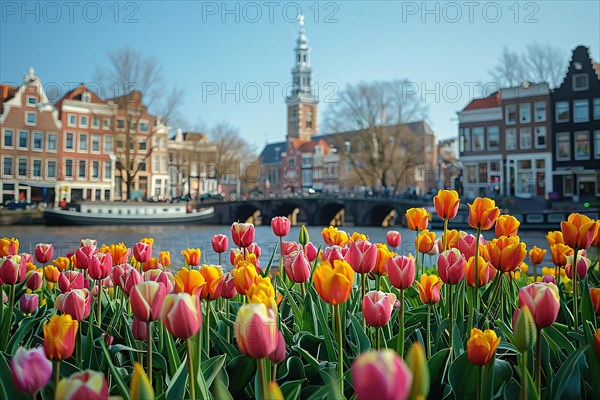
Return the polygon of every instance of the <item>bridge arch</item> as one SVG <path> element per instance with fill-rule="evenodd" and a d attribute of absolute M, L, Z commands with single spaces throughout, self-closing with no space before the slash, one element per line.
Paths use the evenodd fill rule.
<path fill-rule="evenodd" d="M 388 203 L 379 203 L 373 205 L 369 210 L 363 223 L 368 226 L 374 226 L 389 227 L 395 225 L 401 221 L 402 214 L 400 210 L 392 204 Z"/>
<path fill-rule="evenodd" d="M 315 224 L 321 226 L 343 226 L 346 221 L 346 212 L 349 210 L 344 203 L 340 202 L 331 202 L 323 205 L 319 207 L 316 217 Z"/>

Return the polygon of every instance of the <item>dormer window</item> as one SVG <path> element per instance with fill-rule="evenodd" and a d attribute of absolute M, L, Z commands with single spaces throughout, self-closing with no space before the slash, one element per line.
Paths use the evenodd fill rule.
<path fill-rule="evenodd" d="M 83 102 L 87 102 L 87 103 L 91 102 L 91 94 L 89 92 L 85 91 L 84 93 L 83 91 L 81 98 Z"/>
<path fill-rule="evenodd" d="M 27 96 L 27 105 L 30 106 L 35 106 L 36 102 L 36 100 L 35 96 Z"/>
<path fill-rule="evenodd" d="M 584 73 L 585 74 L 577 74 L 573 75 L 573 79 L 572 86 L 573 91 L 580 91 L 587 90 L 588 88 L 588 75 Z"/>

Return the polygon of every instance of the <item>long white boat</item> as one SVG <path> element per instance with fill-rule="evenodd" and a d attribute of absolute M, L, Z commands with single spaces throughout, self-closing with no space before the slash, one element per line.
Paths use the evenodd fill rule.
<path fill-rule="evenodd" d="M 193 210 L 184 203 L 113 203 L 91 202 L 66 206 L 65 209 L 57 208 L 44 210 L 44 218 L 46 225 L 138 225 L 161 224 L 182 224 L 207 222 L 214 214 L 214 207 L 207 207 Z"/>

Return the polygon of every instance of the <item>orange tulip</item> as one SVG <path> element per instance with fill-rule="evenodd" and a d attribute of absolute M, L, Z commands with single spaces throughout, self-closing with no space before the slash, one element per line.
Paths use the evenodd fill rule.
<path fill-rule="evenodd" d="M 333 264 L 327 261 L 321 262 L 316 268 L 313 274 L 313 281 L 316 289 L 322 299 L 329 304 L 336 305 L 343 303 L 348 300 L 353 285 L 355 272 L 347 262 L 342 260 L 334 260 Z"/>
<path fill-rule="evenodd" d="M 480 366 L 486 365 L 494 356 L 496 350 L 500 342 L 500 339 L 493 330 L 485 330 L 484 332 L 474 327 L 471 332 L 470 338 L 467 343 L 468 358 L 471 363 Z"/>
<path fill-rule="evenodd" d="M 44 268 L 44 275 L 45 279 L 49 282 L 54 283 L 58 282 L 60 271 L 59 269 L 52 265 L 46 265 Z"/>
<path fill-rule="evenodd" d="M 439 277 L 435 275 L 430 275 L 422 274 L 420 280 L 415 282 L 418 288 L 420 300 L 425 304 L 436 304 L 440 299 L 440 289 L 443 283 Z"/>
<path fill-rule="evenodd" d="M 419 235 L 415 239 L 415 246 L 420 253 L 427 253 L 432 250 L 435 243 L 435 232 L 431 232 L 425 229 L 419 233 Z"/>
<path fill-rule="evenodd" d="M 118 244 L 112 244 L 108 246 L 104 245 L 101 247 L 100 252 L 109 253 L 112 255 L 113 266 L 127 263 L 131 252 L 131 250 L 126 247 L 123 242 Z"/>
<path fill-rule="evenodd" d="M 490 261 L 493 267 L 502 272 L 510 272 L 516 270 L 524 260 L 527 254 L 526 248 L 526 244 L 519 241 L 519 236 L 513 236 L 509 237 L 505 236 L 501 236 L 500 238 L 494 239 L 486 243 L 486 247 Z"/>
<path fill-rule="evenodd" d="M 550 246 L 550 249 L 554 265 L 562 267 L 566 265 L 568 260 L 567 261 L 567 256 L 570 256 L 574 254 L 574 250 L 568 246 L 562 243 L 557 243 Z"/>
<path fill-rule="evenodd" d="M 452 230 L 448 230 L 447 232 L 446 245 L 447 249 L 456 248 L 458 244 L 459 239 L 467 235 L 466 232 L 462 231 Z M 444 236 L 442 233 L 442 238 L 443 240 Z"/>
<path fill-rule="evenodd" d="M 595 347 L 596 355 L 600 360 L 600 329 L 599 327 L 594 335 L 594 341 Z"/>
<path fill-rule="evenodd" d="M 154 239 L 152 238 L 142 238 L 139 242 L 147 244 L 150 246 L 152 246 L 154 242 Z"/>
<path fill-rule="evenodd" d="M 170 252 L 168 251 L 161 251 L 159 254 L 160 263 L 161 263 L 163 267 L 168 267 L 171 265 L 170 258 Z"/>
<path fill-rule="evenodd" d="M 66 359 L 70 357 L 74 350 L 75 338 L 78 327 L 78 321 L 72 319 L 71 315 L 67 314 L 55 315 L 51 317 L 49 321 L 44 323 L 43 327 L 44 341 L 44 349 L 48 359 L 58 361 Z"/>
<path fill-rule="evenodd" d="M 561 231 L 549 231 L 547 235 L 546 236 L 549 246 L 551 246 L 554 244 L 560 243 L 564 244 L 564 242 L 563 235 Z"/>
<path fill-rule="evenodd" d="M 200 260 L 201 252 L 199 248 L 194 248 L 196 249 L 187 249 L 182 251 L 181 254 L 183 254 L 185 259 L 186 265 L 187 266 L 199 266 L 200 264 Z"/>
<path fill-rule="evenodd" d="M 0 257 L 4 257 L 16 255 L 18 254 L 19 246 L 19 241 L 13 237 L 14 238 L 0 238 Z"/>
<path fill-rule="evenodd" d="M 368 240 L 368 237 L 364 234 L 357 232 L 353 232 L 351 236 L 349 238 L 349 242 L 355 242 L 361 240 L 366 241 L 364 240 Z"/>
<path fill-rule="evenodd" d="M 474 200 L 473 204 L 468 204 L 469 208 L 469 219 L 468 221 L 470 226 L 475 229 L 490 230 L 500 215 L 500 210 L 495 205 L 495 201 L 491 199 L 478 197 Z"/>
<path fill-rule="evenodd" d="M 497 220 L 496 219 L 495 232 L 497 237 L 504 236 L 512 236 L 517 235 L 520 224 L 519 220 L 513 216 L 506 214 L 504 214 L 499 216 Z"/>
<path fill-rule="evenodd" d="M 61 272 L 69 268 L 71 261 L 69 258 L 65 257 L 58 257 L 58 258 L 52 261 L 53 265 Z"/>
<path fill-rule="evenodd" d="M 594 220 L 583 214 L 571 213 L 566 221 L 561 221 L 561 231 L 562 231 L 565 244 L 573 248 L 586 249 L 590 246 L 597 233 L 598 227 Z"/>
<path fill-rule="evenodd" d="M 449 220 L 455 218 L 457 214 L 460 201 L 457 191 L 453 190 L 440 190 L 436 196 L 434 196 L 433 200 L 437 215 L 442 219 L 447 219 Z"/>
<path fill-rule="evenodd" d="M 408 227 L 408 229 L 413 230 L 422 230 L 427 229 L 428 225 L 429 218 L 429 214 L 425 208 L 411 208 L 407 210 L 405 215 Z"/>
<path fill-rule="evenodd" d="M 198 270 L 189 270 L 184 267 L 175 275 L 175 293 L 180 293 L 184 292 L 193 295 L 198 291 L 202 289 L 206 282 L 204 278 Z"/>
<path fill-rule="evenodd" d="M 490 272 L 494 271 L 489 262 L 486 262 L 484 258 L 480 256 L 478 262 L 478 267 L 479 276 L 478 274 L 480 288 L 486 285 L 492 277 Z M 465 275 L 467 284 L 471 287 L 475 287 L 475 256 L 468 258 L 465 268 Z"/>
<path fill-rule="evenodd" d="M 160 269 L 162 269 L 160 264 L 158 258 L 154 257 L 152 257 L 147 261 L 143 263 L 142 264 L 142 268 L 144 272 L 151 270 Z"/>
<path fill-rule="evenodd" d="M 547 251 L 547 250 L 535 246 L 530 250 L 529 254 L 530 260 L 532 264 L 537 265 L 542 263 Z"/>
<path fill-rule="evenodd" d="M 234 282 L 235 287 L 238 292 L 243 295 L 246 295 L 247 290 L 253 285 L 258 275 L 256 268 L 252 263 L 246 262 L 242 261 L 238 262 L 236 267 L 232 271 Z"/>
<path fill-rule="evenodd" d="M 592 241 L 591 246 L 594 247 L 600 247 L 600 219 L 596 221 L 596 234 Z"/>
<path fill-rule="evenodd" d="M 596 316 L 600 318 L 600 288 L 590 288 L 590 295 L 595 312 Z"/>
<path fill-rule="evenodd" d="M 394 256 L 393 252 L 389 251 L 386 245 L 381 243 L 377 243 L 377 257 L 373 273 L 378 274 L 376 275 L 384 276 L 388 274 L 387 267 L 387 262 L 390 258 Z"/>
<path fill-rule="evenodd" d="M 325 242 L 329 246 L 337 245 L 344 246 L 349 240 L 348 234 L 346 232 L 338 230 L 338 228 L 331 226 L 322 229 L 322 236 Z"/>
<path fill-rule="evenodd" d="M 204 299 L 214 300 L 220 297 L 220 290 L 219 286 L 223 281 L 223 275 L 222 270 L 220 267 L 204 265 L 200 269 L 200 273 L 203 277 L 206 283 L 201 290 L 200 297 Z"/>

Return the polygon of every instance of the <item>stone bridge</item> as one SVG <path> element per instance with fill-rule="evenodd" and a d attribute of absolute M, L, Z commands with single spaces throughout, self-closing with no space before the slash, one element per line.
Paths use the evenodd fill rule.
<path fill-rule="evenodd" d="M 215 216 L 207 222 L 217 224 L 229 224 L 235 222 L 251 222 L 257 225 L 270 224 L 272 218 L 279 216 L 285 216 L 289 218 L 293 225 L 302 224 L 313 226 L 341 226 L 347 224 L 351 224 L 355 226 L 381 226 L 385 227 L 403 224 L 405 211 L 412 207 L 421 207 L 426 204 L 422 202 L 389 198 L 349 198 L 321 197 L 307 198 L 253 199 L 209 204 L 215 208 Z"/>

